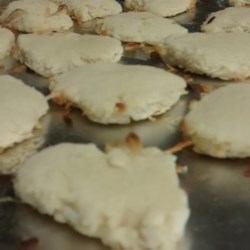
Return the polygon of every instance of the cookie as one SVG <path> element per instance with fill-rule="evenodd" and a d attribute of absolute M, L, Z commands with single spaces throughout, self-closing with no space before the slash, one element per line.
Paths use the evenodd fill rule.
<path fill-rule="evenodd" d="M 186 83 L 181 77 L 165 71 L 165 70 L 149 66 L 133 65 L 126 65 L 110 63 L 98 63 L 81 66 L 69 72 L 56 76 L 51 79 L 51 83 L 49 87 L 51 91 L 51 98 L 59 104 L 67 104 L 80 108 L 89 119 L 95 122 L 105 124 L 127 124 L 133 121 L 137 121 L 147 119 L 164 113 L 174 105 L 185 92 Z"/>
<path fill-rule="evenodd" d="M 82 35 L 74 33 L 59 33 L 55 34 L 47 35 L 44 34 L 40 35 L 36 34 L 20 35 L 17 40 L 17 57 L 19 60 L 37 73 L 45 77 L 48 77 L 65 72 L 75 67 L 77 67 L 87 63 L 93 63 L 102 61 L 105 62 L 115 62 L 119 61 L 123 53 L 123 48 L 120 41 L 114 38 L 94 35 Z"/>
<path fill-rule="evenodd" d="M 62 0 L 62 3 L 67 6 L 67 8 L 72 18 L 78 22 L 84 22 L 97 18 L 120 13 L 122 9 L 121 5 L 115 0 L 83 0 L 85 1 L 79 0 Z"/>
<path fill-rule="evenodd" d="M 250 156 L 250 139 L 249 128 L 250 124 L 249 113 L 250 101 L 249 97 L 250 89 L 250 85 L 245 83 L 234 83 L 220 88 L 203 97 L 191 110 L 184 119 L 183 124 L 183 131 L 185 135 L 193 141 L 195 151 L 199 153 L 208 155 L 219 158 L 245 158 Z"/>
<path fill-rule="evenodd" d="M 0 17 L 0 22 L 4 25 L 18 31 L 29 33 L 40 33 L 63 32 L 69 29 L 73 26 L 73 22 L 67 13 L 66 9 L 62 7 L 58 4 L 51 0 L 20 0 L 16 1 L 13 1 L 8 4 L 6 8 L 3 12 Z"/>
<path fill-rule="evenodd" d="M 46 113 L 48 109 L 47 99 L 39 92 L 32 88 L 24 84 L 22 81 L 8 75 L 0 75 L 0 115 L 1 119 L 0 128 L 0 153 L 2 153 L 8 148 L 13 147 L 17 143 L 21 142 L 26 139 L 33 137 L 33 130 L 39 125 L 39 121 Z"/>
<path fill-rule="evenodd" d="M 201 30 L 208 33 L 219 32 L 250 32 L 250 10 L 249 8 L 241 7 L 230 7 L 223 10 L 217 12 L 211 13 L 201 27 Z"/>
<path fill-rule="evenodd" d="M 195 6 L 196 0 L 177 0 L 179 1 L 173 0 L 153 0 L 155 1 L 149 0 L 125 0 L 125 8 L 129 10 L 150 12 L 156 15 L 163 16 L 161 17 L 166 17 L 173 16 L 186 11 L 191 8 Z"/>
<path fill-rule="evenodd" d="M 250 34 L 241 32 L 233 33 L 223 33 L 189 33 L 185 35 L 173 36 L 166 38 L 162 49 L 158 50 L 165 63 L 182 68 L 188 71 L 199 74 L 204 74 L 213 78 L 219 78 L 223 80 L 239 79 L 242 80 L 250 76 L 250 53 L 250 49 L 249 45 L 250 41 Z"/>
<path fill-rule="evenodd" d="M 172 34 L 184 34 L 188 31 L 183 27 L 176 23 L 172 20 L 157 16 L 153 14 L 146 12 L 127 12 L 111 16 L 106 17 L 102 19 L 97 20 L 95 31 L 99 34 L 108 35 L 116 38 L 124 42 L 132 42 L 152 44 L 161 44 L 165 38 Z"/>
<path fill-rule="evenodd" d="M 76 144 L 64 143 L 45 149 L 25 162 L 18 171 L 14 184 L 16 193 L 22 201 L 32 206 L 42 213 L 52 216 L 57 222 L 66 223 L 81 234 L 101 239 L 103 243 L 112 249 L 161 250 L 176 249 L 176 245 L 184 233 L 184 229 L 189 213 L 187 196 L 179 186 L 179 181 L 175 169 L 176 157 L 156 148 L 142 148 L 136 141 L 136 136 L 131 136 L 125 146 L 112 147 L 105 154 L 93 144 Z"/>

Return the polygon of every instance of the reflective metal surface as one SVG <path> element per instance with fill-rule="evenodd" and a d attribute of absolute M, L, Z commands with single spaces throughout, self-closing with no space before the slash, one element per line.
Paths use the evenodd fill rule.
<path fill-rule="evenodd" d="M 188 192 L 191 215 L 187 225 L 186 234 L 179 246 L 179 250 L 250 250 L 250 191 L 250 159 L 242 160 L 220 160 L 198 155 L 187 149 L 178 154 L 178 162 L 183 165 L 187 165 L 189 170 L 187 174 L 180 176 L 182 186 Z M 94 124 L 81 115 L 80 111 L 74 109 L 69 118 L 65 118 L 61 107 L 51 104 L 51 110 L 49 114 L 50 122 L 44 137 L 44 141 L 40 149 L 50 145 L 65 141 L 86 143 L 93 142 L 102 147 L 105 143 L 122 140 L 129 132 L 135 132 L 140 136 L 144 145 L 153 145 L 165 149 L 175 144 L 181 137 L 179 129 L 179 123 L 187 110 L 191 99 L 196 96 L 196 86 L 203 85 L 211 89 L 218 87 L 226 83 L 222 81 L 208 79 L 204 77 L 193 76 L 193 86 L 189 86 L 190 94 L 180 100 L 171 111 L 153 121 L 145 121 L 125 126 L 107 126 Z M 21 250 L 25 249 L 48 250 L 108 250 L 97 240 L 87 238 L 76 233 L 65 225 L 61 225 L 53 221 L 50 217 L 39 214 L 32 209 L 18 202 L 1 200 L 2 197 L 14 197 L 10 177 L 0 176 L 0 250 Z M 226 1 L 203 0 L 198 2 L 196 11 L 180 15 L 174 18 L 192 31 L 198 31 L 200 24 L 209 12 L 225 7 Z M 48 95 L 47 80 L 31 72 L 16 74 L 15 76 L 22 79 L 27 84 L 33 86 L 46 95 Z M 123 63 L 146 64 L 155 64 L 152 60 L 145 61 L 145 57 L 139 54 L 129 54 L 123 59 Z M 36 237 L 39 242 L 39 248 L 30 248 L 23 248 L 22 241 Z"/>

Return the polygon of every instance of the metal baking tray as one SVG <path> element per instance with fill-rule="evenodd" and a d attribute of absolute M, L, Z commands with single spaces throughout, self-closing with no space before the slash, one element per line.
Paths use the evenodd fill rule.
<path fill-rule="evenodd" d="M 188 194 L 191 211 L 191 215 L 186 228 L 186 233 L 178 249 L 183 250 L 250 250 L 250 191 L 250 168 L 250 159 L 240 160 L 219 160 L 195 154 L 188 148 L 178 154 L 178 163 L 188 166 L 188 173 L 180 176 L 181 184 Z M 179 101 L 170 112 L 158 118 L 154 121 L 144 121 L 124 126 L 118 125 L 106 126 L 93 123 L 81 115 L 79 111 L 73 110 L 69 118 L 65 119 L 63 109 L 51 103 L 51 108 L 49 114 L 50 122 L 44 137 L 44 142 L 40 149 L 61 142 L 68 142 L 95 143 L 102 148 L 105 143 L 122 140 L 132 131 L 140 136 L 144 146 L 155 146 L 165 149 L 174 145 L 180 140 L 179 123 L 187 111 L 190 101 L 198 96 L 200 86 L 206 86 L 206 88 L 215 88 L 225 84 L 225 82 L 192 75 L 193 79 L 189 87 L 190 93 Z M 14 197 L 12 185 L 12 176 L 0 176 L 0 250 L 24 250 L 24 241 L 31 243 L 27 249 L 44 250 L 109 250 L 100 241 L 82 236 L 72 230 L 65 225 L 58 224 L 50 217 L 41 215 L 31 208 L 19 202 L 6 199 L 6 197 Z M 201 23 L 211 11 L 215 11 L 227 7 L 227 1 L 199 0 L 195 11 L 180 15 L 174 18 L 178 22 L 188 28 L 191 32 L 198 31 Z M 24 73 L 15 74 L 16 77 L 21 79 L 27 84 L 33 86 L 43 93 L 48 95 L 47 80 L 29 71 Z M 121 63 L 134 64 L 148 64 L 158 66 L 153 59 L 147 58 L 138 52 L 126 53 Z M 32 242 L 36 242 L 36 238 L 39 242 L 39 249 L 32 248 Z M 0 1 L 1 5 L 9 1 Z"/>

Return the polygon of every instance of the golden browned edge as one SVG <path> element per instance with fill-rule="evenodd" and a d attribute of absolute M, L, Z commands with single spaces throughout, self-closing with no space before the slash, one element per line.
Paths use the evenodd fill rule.
<path fill-rule="evenodd" d="M 123 47 L 125 51 L 132 51 L 143 48 L 145 45 L 146 44 L 134 42 L 123 42 L 122 45 L 123 43 Z"/>

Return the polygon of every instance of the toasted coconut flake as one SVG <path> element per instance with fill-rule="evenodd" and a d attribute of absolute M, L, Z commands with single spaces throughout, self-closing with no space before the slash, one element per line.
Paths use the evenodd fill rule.
<path fill-rule="evenodd" d="M 16 74 L 25 72 L 27 70 L 27 66 L 23 64 L 21 65 L 19 65 L 12 68 L 8 70 L 8 73 L 11 74 Z"/>
<path fill-rule="evenodd" d="M 183 150 L 184 149 L 194 144 L 193 143 L 191 140 L 184 140 L 178 143 L 174 146 L 168 149 L 167 152 L 174 153 L 176 153 Z"/>
<path fill-rule="evenodd" d="M 140 43 L 132 42 L 128 42 L 130 43 L 124 43 L 124 50 L 129 51 L 131 51 L 139 49 L 143 47 L 144 46 Z"/>

